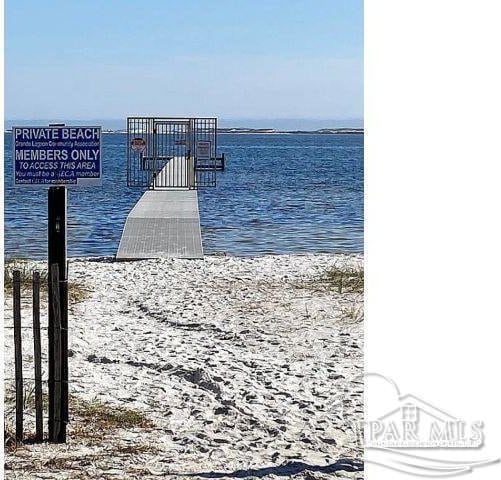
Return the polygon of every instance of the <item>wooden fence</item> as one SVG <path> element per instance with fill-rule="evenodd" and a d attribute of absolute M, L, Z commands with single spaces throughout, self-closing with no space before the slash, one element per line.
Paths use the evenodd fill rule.
<path fill-rule="evenodd" d="M 13 294 L 13 317 L 15 369 L 15 435 L 16 441 L 20 442 L 25 439 L 24 424 L 24 383 L 34 381 L 35 434 L 29 436 L 40 442 L 44 440 L 43 420 L 44 418 L 43 399 L 42 358 L 40 315 L 40 292 L 41 288 L 40 273 L 35 271 L 32 275 L 32 304 L 33 362 L 34 374 L 33 378 L 23 379 L 22 329 L 30 327 L 22 327 L 22 312 L 21 308 L 22 292 L 22 280 L 20 271 L 16 270 L 12 272 Z M 61 323 L 61 304 L 59 284 L 59 266 L 55 264 L 50 267 L 48 282 L 51 287 L 52 302 L 47 303 L 52 304 L 54 323 L 53 328 L 50 328 L 48 342 L 54 350 L 54 368 L 53 381 L 49 381 L 49 399 L 53 394 L 54 402 L 54 408 L 49 410 L 49 416 L 48 420 L 50 436 L 49 441 L 57 441 L 60 433 L 62 424 L 66 423 L 61 410 L 62 388 L 62 379 L 61 372 L 63 360 L 63 356 L 61 336 L 62 332 Z"/>

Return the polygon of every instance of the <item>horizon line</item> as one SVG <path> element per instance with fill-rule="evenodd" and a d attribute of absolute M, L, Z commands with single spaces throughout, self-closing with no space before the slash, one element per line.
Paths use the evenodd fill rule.
<path fill-rule="evenodd" d="M 286 117 L 232 117 L 209 115 L 202 115 L 198 118 L 211 117 L 219 119 L 232 120 L 248 120 L 252 121 L 257 120 L 303 120 L 326 121 L 341 121 L 364 120 L 364 117 Z M 73 117 L 42 117 L 36 118 L 32 117 L 16 118 L 4 118 L 4 121 L 24 121 L 31 120 L 35 121 L 56 120 L 120 120 L 127 119 L 129 116 L 121 117 L 80 117 L 77 116 Z M 171 116 L 159 115 L 143 115 L 146 117 L 151 117 L 166 118 Z M 190 115 L 175 115 L 181 118 L 197 118 Z M 138 115 L 128 115 L 133 117 Z"/>

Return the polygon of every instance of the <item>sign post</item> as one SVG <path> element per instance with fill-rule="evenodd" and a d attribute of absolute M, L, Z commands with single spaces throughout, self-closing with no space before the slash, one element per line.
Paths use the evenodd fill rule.
<path fill-rule="evenodd" d="M 82 186 L 101 185 L 101 127 L 75 127 L 58 124 L 45 127 L 13 127 L 14 185 L 19 186 L 48 186 L 48 293 L 48 359 L 49 441 L 60 443 L 66 442 L 66 427 L 68 420 L 68 282 L 67 259 L 67 192 L 66 185 Z M 59 279 L 58 290 L 59 308 L 55 308 L 54 295 L 51 278 L 53 264 L 58 264 Z M 55 349 L 56 335 L 60 341 L 60 348 Z M 60 316 L 55 323 L 56 310 Z"/>
<path fill-rule="evenodd" d="M 68 419 L 68 290 L 67 267 L 67 238 L 66 234 L 67 226 L 66 216 L 67 210 L 67 192 L 65 186 L 49 187 L 48 194 L 48 302 L 49 366 L 48 370 L 49 390 L 49 440 L 64 444 L 66 440 L 66 426 Z M 59 280 L 60 322 L 61 327 L 59 332 L 54 329 L 54 292 L 52 291 L 51 268 L 54 264 L 58 264 Z M 61 358 L 56 358 L 54 354 L 55 335 L 60 335 L 61 349 Z M 55 417 L 55 403 L 59 403 L 60 418 L 58 423 Z M 60 378 L 55 378 L 56 362 L 61 362 L 57 369 L 60 373 Z M 56 392 L 60 392 L 60 398 L 55 398 Z M 55 424 L 60 425 L 57 430 Z"/>

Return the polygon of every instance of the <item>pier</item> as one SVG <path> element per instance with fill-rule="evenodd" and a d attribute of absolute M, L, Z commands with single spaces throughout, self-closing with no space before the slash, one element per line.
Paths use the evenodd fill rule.
<path fill-rule="evenodd" d="M 216 171 L 224 169 L 224 156 L 216 157 L 216 141 L 217 121 L 214 117 L 209 119 L 161 118 L 144 118 L 134 117 L 128 119 L 127 184 L 132 187 L 144 187 L 148 189 L 136 204 L 127 217 L 116 257 L 119 260 L 162 258 L 187 258 L 192 259 L 203 258 L 203 254 L 198 199 L 198 188 L 216 186 Z"/>
<path fill-rule="evenodd" d="M 183 258 L 202 258 L 203 254 L 198 203 L 198 195 L 196 190 L 151 190 L 144 193 L 127 218 L 117 254 L 116 259 L 140 259 L 170 257 Z"/>

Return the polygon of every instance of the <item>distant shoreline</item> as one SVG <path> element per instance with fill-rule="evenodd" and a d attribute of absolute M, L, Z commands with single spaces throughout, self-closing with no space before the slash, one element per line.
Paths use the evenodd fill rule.
<path fill-rule="evenodd" d="M 357 135 L 364 134 L 364 128 L 326 128 L 314 130 L 288 130 L 266 129 L 258 128 L 260 129 L 246 128 L 219 128 L 217 131 L 218 134 L 261 134 L 272 135 L 276 134 L 301 135 L 315 134 L 320 135 Z M 102 129 L 102 134 L 126 134 L 128 130 L 120 129 L 115 130 L 111 129 Z M 12 134 L 12 129 L 8 129 L 3 132 L 7 134 Z"/>
<path fill-rule="evenodd" d="M 287 130 L 265 129 L 239 128 L 218 128 L 218 133 L 225 134 L 319 134 L 323 135 L 356 134 L 364 134 L 364 128 L 326 128 L 314 130 Z"/>

